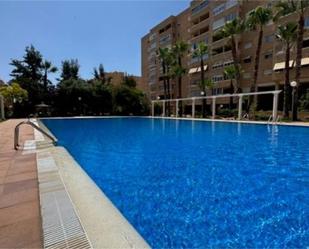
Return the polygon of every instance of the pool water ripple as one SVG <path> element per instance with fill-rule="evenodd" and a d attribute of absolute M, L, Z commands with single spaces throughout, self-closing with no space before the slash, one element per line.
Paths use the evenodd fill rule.
<path fill-rule="evenodd" d="M 113 119 L 47 119 L 43 121 L 57 137 L 61 145 L 65 146 L 84 169 L 129 221 L 153 248 L 306 248 L 309 244 L 309 128 L 293 127 L 189 121 L 182 121 L 141 118 L 115 118 Z"/>

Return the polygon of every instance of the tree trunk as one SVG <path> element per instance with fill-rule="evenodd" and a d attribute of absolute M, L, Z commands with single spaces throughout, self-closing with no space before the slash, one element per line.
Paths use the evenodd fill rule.
<path fill-rule="evenodd" d="M 240 73 L 239 60 L 237 50 L 235 38 L 233 35 L 231 38 L 232 51 L 232 55 L 234 63 L 234 66 L 236 71 L 236 75 L 235 79 L 236 83 L 236 86 L 234 90 L 235 93 L 239 92 L 240 84 Z"/>
<path fill-rule="evenodd" d="M 295 80 L 297 83 L 296 90 L 295 88 L 294 104 L 293 102 L 294 106 L 292 116 L 292 120 L 295 121 L 297 120 L 297 116 L 298 96 L 298 89 L 300 82 L 301 68 L 302 50 L 303 44 L 304 24 L 304 15 L 302 11 L 299 17 L 298 24 L 297 47 L 296 50 L 296 53 Z"/>
<path fill-rule="evenodd" d="M 254 75 L 253 83 L 251 86 L 250 91 L 252 92 L 256 92 L 257 90 L 257 83 L 259 68 L 259 64 L 261 49 L 262 45 L 263 33 L 263 28 L 261 25 L 260 29 L 259 34 L 257 47 L 255 56 Z M 253 103 L 254 109 L 257 107 L 257 97 L 256 95 L 254 96 L 250 96 L 249 101 L 248 111 L 250 111 L 250 108 Z"/>
<path fill-rule="evenodd" d="M 283 107 L 284 117 L 287 118 L 289 117 L 289 70 L 290 52 L 290 44 L 288 43 L 287 42 L 286 47 L 285 64 L 285 76 L 284 93 L 284 103 Z"/>
<path fill-rule="evenodd" d="M 182 96 L 182 76 L 178 76 L 178 90 L 179 94 L 178 98 L 181 98 Z M 179 115 L 181 118 L 183 113 L 182 106 L 182 101 L 180 101 L 179 104 Z M 181 57 L 178 57 L 178 64 L 180 68 L 182 65 L 181 61 Z"/>
<path fill-rule="evenodd" d="M 165 73 L 166 75 L 166 68 L 165 63 L 162 63 L 163 78 L 164 93 L 164 99 L 168 98 L 167 97 L 167 93 L 166 80 Z"/>
<path fill-rule="evenodd" d="M 233 104 L 233 97 L 231 96 L 229 100 L 229 109 L 232 110 Z M 233 81 L 231 78 L 230 83 L 230 94 L 233 94 L 234 90 L 233 92 Z"/>
<path fill-rule="evenodd" d="M 206 88 L 204 84 L 205 83 L 204 70 L 204 63 L 202 55 L 201 57 L 200 63 L 201 69 L 201 83 L 202 89 L 204 92 L 204 96 L 206 96 Z M 206 116 L 206 99 L 203 99 L 202 104 L 202 117 L 205 118 Z"/>
<path fill-rule="evenodd" d="M 170 79 L 168 75 L 167 78 L 167 89 L 168 99 L 171 99 L 170 88 Z M 169 102 L 168 100 L 167 105 L 168 117 L 170 114 L 170 100 Z"/>

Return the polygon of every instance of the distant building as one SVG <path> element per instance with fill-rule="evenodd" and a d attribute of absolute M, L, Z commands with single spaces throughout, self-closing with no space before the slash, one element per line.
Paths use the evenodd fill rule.
<path fill-rule="evenodd" d="M 141 90 L 145 91 L 145 89 L 143 89 L 143 87 L 141 83 L 141 77 L 139 76 L 131 75 L 124 72 L 121 72 L 115 71 L 113 72 L 107 72 L 105 73 L 106 77 L 110 84 L 115 85 L 115 86 L 120 84 L 124 81 L 124 77 L 127 76 L 134 78 L 134 79 L 136 82 L 136 87 L 140 89 Z"/>
<path fill-rule="evenodd" d="M 182 84 L 182 97 L 201 96 L 201 91 L 199 87 L 200 76 L 199 69 L 199 62 L 198 58 L 193 58 L 192 54 L 198 43 L 202 41 L 206 42 L 209 48 L 209 53 L 205 56 L 206 78 L 212 79 L 215 84 L 214 88 L 208 91 L 207 95 L 230 93 L 230 82 L 224 75 L 224 68 L 229 65 L 233 64 L 231 48 L 227 39 L 219 36 L 218 31 L 223 27 L 225 23 L 238 17 L 245 18 L 248 13 L 255 8 L 260 5 L 271 8 L 276 1 L 269 0 L 249 1 L 227 0 L 214 1 L 208 0 L 196 0 L 191 2 L 189 7 L 176 16 L 171 16 L 152 28 L 141 40 L 142 81 L 141 86 L 148 94 L 149 98 L 153 100 L 159 97 L 164 99 L 164 90 L 161 63 L 156 53 L 160 47 L 172 47 L 178 41 L 182 41 L 186 42 L 191 46 L 190 51 L 187 55 L 183 57 L 182 63 L 185 67 L 188 73 L 183 77 Z M 270 22 L 264 29 L 263 43 L 260 58 L 260 65 L 257 85 L 259 91 L 279 89 L 283 89 L 284 79 L 285 58 L 284 47 L 275 37 L 277 27 L 276 23 Z M 239 36 L 238 43 L 240 54 L 241 67 L 243 71 L 241 77 L 241 88 L 243 92 L 249 92 L 254 75 L 254 62 L 257 43 L 258 31 L 247 31 Z M 302 73 L 301 75 L 302 91 L 309 87 L 309 10 L 307 10 L 305 20 L 305 31 L 303 45 Z M 178 98 L 178 87 L 175 80 L 171 80 L 171 98 Z M 293 20 L 297 20 L 296 13 L 280 19 L 280 23 Z M 294 46 L 291 55 L 291 59 L 295 65 L 295 54 L 296 50 Z M 290 79 L 293 80 L 295 76 L 295 67 L 293 67 L 290 73 Z"/>

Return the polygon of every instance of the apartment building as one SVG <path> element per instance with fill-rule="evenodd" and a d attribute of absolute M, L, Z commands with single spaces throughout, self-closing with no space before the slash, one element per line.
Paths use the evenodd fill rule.
<path fill-rule="evenodd" d="M 172 47 L 176 41 L 185 41 L 190 45 L 190 49 L 182 62 L 186 66 L 187 72 L 182 81 L 182 97 L 200 96 L 201 94 L 199 87 L 200 76 L 199 59 L 192 56 L 192 53 L 199 42 L 204 41 L 208 44 L 209 49 L 209 53 L 204 57 L 205 61 L 206 77 L 210 79 L 214 82 L 214 87 L 206 93 L 209 95 L 230 93 L 231 89 L 230 80 L 226 79 L 224 75 L 224 68 L 229 65 L 233 64 L 231 48 L 228 38 L 224 38 L 220 36 L 218 31 L 223 27 L 225 23 L 238 17 L 245 18 L 251 10 L 260 5 L 267 7 L 272 8 L 276 1 L 265 0 L 253 1 L 224 0 L 226 1 L 195 0 L 190 3 L 190 6 L 178 15 L 169 17 L 151 29 L 149 33 L 144 36 L 141 41 L 142 55 L 142 82 L 143 88 L 148 94 L 150 99 L 164 98 L 164 92 L 161 65 L 157 53 L 159 47 Z M 281 89 L 284 82 L 284 62 L 285 58 L 284 47 L 275 37 L 275 35 L 278 23 L 270 22 L 264 29 L 263 44 L 260 59 L 260 66 L 258 78 L 258 91 Z M 258 31 L 246 31 L 238 37 L 237 42 L 240 52 L 239 56 L 241 63 L 242 72 L 241 77 L 241 88 L 243 92 L 249 92 L 253 78 L 255 53 L 257 44 Z M 309 31 L 304 37 L 303 59 L 302 63 L 303 65 L 301 82 L 303 88 L 309 88 L 309 43 Z M 291 63 L 292 70 L 290 75 L 292 81 L 295 74 L 294 64 L 296 48 L 292 48 Z M 176 81 L 172 80 L 171 98 L 178 98 L 178 91 Z M 297 16 L 293 14 L 281 19 L 278 24 L 293 20 L 297 21 Z M 309 11 L 305 23 L 306 28 L 309 28 Z M 262 109 L 264 103 L 260 101 Z"/>
<path fill-rule="evenodd" d="M 129 76 L 133 78 L 136 82 L 136 87 L 144 91 L 146 91 L 146 89 L 142 83 L 141 77 L 139 76 L 132 75 L 128 74 L 125 72 L 114 71 L 112 72 L 105 72 L 107 80 L 108 78 L 109 83 L 116 86 L 121 84 L 124 80 L 125 76 Z"/>

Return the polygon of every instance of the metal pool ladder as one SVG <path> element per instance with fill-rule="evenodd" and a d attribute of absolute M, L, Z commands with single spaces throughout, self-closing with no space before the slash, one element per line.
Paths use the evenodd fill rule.
<path fill-rule="evenodd" d="M 56 139 L 49 134 L 38 126 L 34 124 L 34 123 L 29 120 L 21 122 L 20 123 L 16 125 L 14 133 L 14 149 L 17 150 L 18 150 L 19 144 L 19 127 L 22 125 L 26 124 L 32 126 L 32 127 L 40 132 L 51 140 L 52 140 L 53 143 L 56 144 Z"/>

